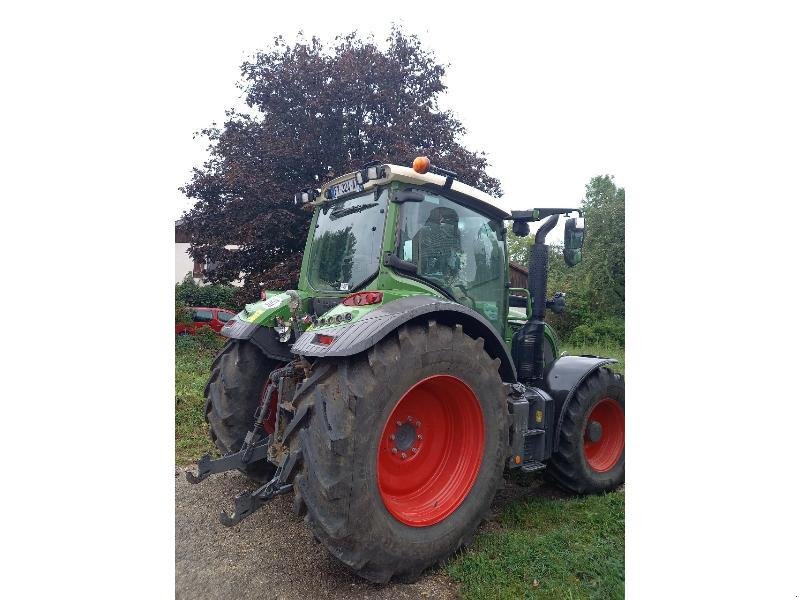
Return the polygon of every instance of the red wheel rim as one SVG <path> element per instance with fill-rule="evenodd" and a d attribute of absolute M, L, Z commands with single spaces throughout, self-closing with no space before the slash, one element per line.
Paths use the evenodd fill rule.
<path fill-rule="evenodd" d="M 422 380 L 410 388 L 398 402 L 383 429 L 378 450 L 377 471 L 380 494 L 387 509 L 396 519 L 407 525 L 418 527 L 430 526 L 444 520 L 458 508 L 472 488 L 480 469 L 484 447 L 484 419 L 478 399 L 470 387 L 458 378 L 448 375 L 435 375 Z"/>
<path fill-rule="evenodd" d="M 590 467 L 597 472 L 605 472 L 610 470 L 618 463 L 624 448 L 624 414 L 621 407 L 617 401 L 606 397 L 595 405 L 588 417 L 584 433 L 584 454 Z"/>

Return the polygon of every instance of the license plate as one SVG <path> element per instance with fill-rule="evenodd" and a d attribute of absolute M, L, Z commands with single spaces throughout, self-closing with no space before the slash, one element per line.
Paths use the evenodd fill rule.
<path fill-rule="evenodd" d="M 335 199 L 342 196 L 356 192 L 359 192 L 363 190 L 363 186 L 357 183 L 356 178 L 352 178 L 329 187 L 329 190 L 331 199 Z"/>

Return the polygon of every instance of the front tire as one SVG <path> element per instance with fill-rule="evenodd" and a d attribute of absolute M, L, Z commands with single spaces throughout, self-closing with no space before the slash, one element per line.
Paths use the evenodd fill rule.
<path fill-rule="evenodd" d="M 499 360 L 492 360 L 483 350 L 483 340 L 470 338 L 458 325 L 451 327 L 431 321 L 424 325 L 405 325 L 362 355 L 318 361 L 316 383 L 298 391 L 297 415 L 306 415 L 304 425 L 296 429 L 289 440 L 291 452 L 302 452 L 302 469 L 294 481 L 296 512 L 304 514 L 313 534 L 331 553 L 361 577 L 381 584 L 394 576 L 413 581 L 426 568 L 445 559 L 471 539 L 477 526 L 487 515 L 492 500 L 502 481 L 503 466 L 508 453 L 508 416 L 502 384 L 498 372 Z"/>
<path fill-rule="evenodd" d="M 607 368 L 601 367 L 589 375 L 579 386 L 566 408 L 557 448 L 552 457 L 547 471 L 561 487 L 578 494 L 607 492 L 615 489 L 624 482 L 625 455 L 624 442 L 624 380 L 621 374 L 614 373 Z"/>
<path fill-rule="evenodd" d="M 252 429 L 256 410 L 259 405 L 269 374 L 279 366 L 278 362 L 268 358 L 254 345 L 247 341 L 229 340 L 214 360 L 210 378 L 205 389 L 205 417 L 208 424 L 210 437 L 222 455 L 238 452 L 241 448 L 246 434 Z M 249 465 L 243 473 L 255 481 L 262 482 L 268 481 L 276 471 L 276 466 L 266 459 Z"/>

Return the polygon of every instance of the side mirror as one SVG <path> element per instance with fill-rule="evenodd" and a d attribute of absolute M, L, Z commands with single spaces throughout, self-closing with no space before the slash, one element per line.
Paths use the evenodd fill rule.
<path fill-rule="evenodd" d="M 577 218 L 568 218 L 565 224 L 564 239 L 564 259 L 566 264 L 571 267 L 580 263 L 582 259 L 582 250 L 585 231 L 584 218 L 581 217 Z"/>

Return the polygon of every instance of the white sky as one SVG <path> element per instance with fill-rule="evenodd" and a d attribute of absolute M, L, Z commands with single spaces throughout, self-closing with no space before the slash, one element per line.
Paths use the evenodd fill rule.
<path fill-rule="evenodd" d="M 450 67 L 448 100 L 471 132 L 468 145 L 488 151 L 511 207 L 579 202 L 589 177 L 611 172 L 626 189 L 626 395 L 630 427 L 626 431 L 626 587 L 630 598 L 796 598 L 799 592 L 797 561 L 798 520 L 797 436 L 800 408 L 792 376 L 797 371 L 797 235 L 800 207 L 797 178 L 800 155 L 799 17 L 796 2 L 519 2 L 336 3 L 152 2 L 5 2 L 0 27 L 0 156 L 4 313 L 32 315 L 6 320 L 4 416 L 7 423 L 31 423 L 31 410 L 58 416 L 39 427 L 5 427 L 3 439 L 8 457 L 23 447 L 30 461 L 7 460 L 5 478 L 19 490 L 42 488 L 42 471 L 29 466 L 53 464 L 52 446 L 35 441 L 58 438 L 61 455 L 79 457 L 78 468 L 47 468 L 47 489 L 67 490 L 65 494 L 26 494 L 23 499 L 26 518 L 6 519 L 3 535 L 9 547 L 3 584 L 10 597 L 62 596 L 72 588 L 87 598 L 105 598 L 124 581 L 122 596 L 140 598 L 174 595 L 174 436 L 173 221 L 186 206 L 177 189 L 205 154 L 191 133 L 218 119 L 235 100 L 239 63 L 276 33 L 374 31 L 379 38 L 400 15 Z M 107 473 L 124 473 L 124 491 L 110 503 L 86 501 L 109 492 Z M 20 515 L 20 495 L 4 494 L 5 514 Z M 54 304 L 66 319 L 48 319 Z"/>
<path fill-rule="evenodd" d="M 610 172 L 625 186 L 625 142 L 617 124 L 625 115 L 624 84 L 616 74 L 624 57 L 623 37 L 617 35 L 619 14 L 607 9 L 584 9 L 578 12 L 565 6 L 520 10 L 513 16 L 492 10 L 481 10 L 471 21 L 461 19 L 456 26 L 450 18 L 454 9 L 435 2 L 416 7 L 416 15 L 411 4 L 364 4 L 362 9 L 338 10 L 328 4 L 301 11 L 273 11 L 273 4 L 251 6 L 246 21 L 229 9 L 189 14 L 186 27 L 175 32 L 175 42 L 185 56 L 181 77 L 192 81 L 172 132 L 179 137 L 172 167 L 175 189 L 188 179 L 191 165 L 200 163 L 206 155 L 204 142 L 192 139 L 192 132 L 215 121 L 222 122 L 226 108 L 234 105 L 240 94 L 235 85 L 241 61 L 255 50 L 266 47 L 274 34 L 282 34 L 291 40 L 299 29 L 328 38 L 355 28 L 383 40 L 393 20 L 405 24 L 407 30 L 419 34 L 426 47 L 434 50 L 440 62 L 449 63 L 443 106 L 453 109 L 469 131 L 464 141 L 469 148 L 487 151 L 491 165 L 490 173 L 501 180 L 506 207 L 520 209 L 541 206 L 577 206 L 590 177 Z M 175 217 L 179 216 L 192 203 L 175 190 Z"/>

